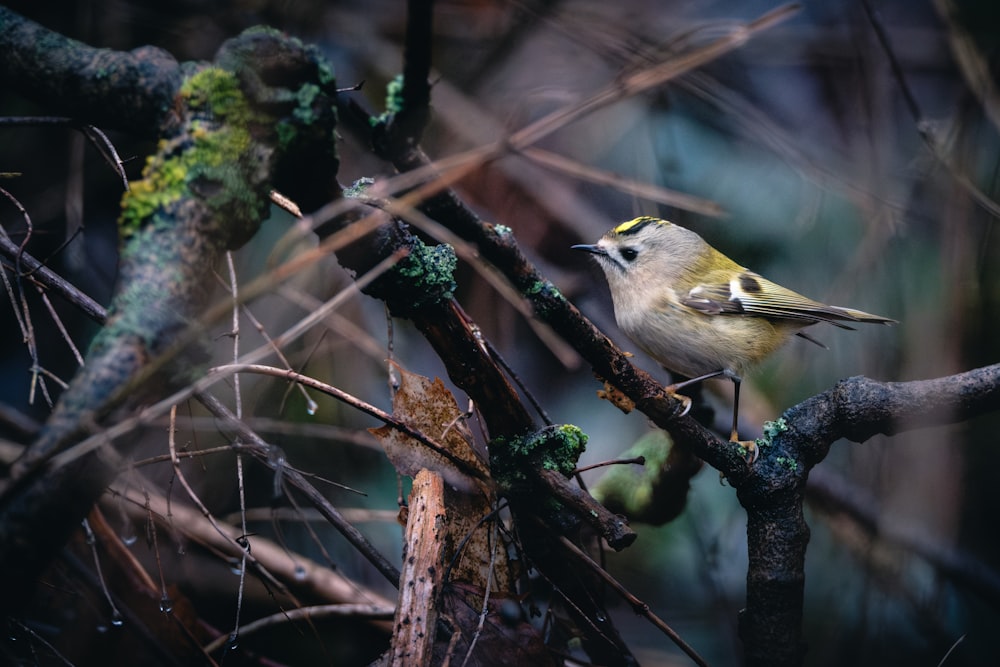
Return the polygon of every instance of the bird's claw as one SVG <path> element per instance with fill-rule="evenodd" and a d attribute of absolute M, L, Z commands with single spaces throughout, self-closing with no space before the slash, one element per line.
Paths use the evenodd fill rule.
<path fill-rule="evenodd" d="M 692 405 L 692 399 L 684 395 L 675 393 L 668 388 L 669 395 L 676 400 L 682 403 L 683 408 L 680 414 L 676 415 L 675 418 L 679 418 L 685 416 L 690 412 Z"/>
<path fill-rule="evenodd" d="M 755 440 L 743 441 L 734 438 L 730 441 L 740 446 L 744 451 L 744 458 L 748 465 L 753 465 L 759 457 L 760 449 Z"/>

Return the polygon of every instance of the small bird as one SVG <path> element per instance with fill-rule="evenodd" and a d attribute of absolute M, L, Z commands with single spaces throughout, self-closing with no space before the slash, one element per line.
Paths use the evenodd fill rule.
<path fill-rule="evenodd" d="M 735 389 L 731 441 L 739 442 L 737 428 L 740 383 L 745 373 L 784 344 L 793 334 L 825 347 L 801 329 L 822 321 L 844 329 L 853 329 L 843 322 L 897 323 L 891 319 L 857 310 L 819 303 L 772 282 L 738 264 L 708 244 L 696 232 L 655 217 L 637 217 L 610 230 L 596 244 L 571 246 L 594 255 L 607 278 L 619 327 L 637 345 L 670 372 L 690 378 L 667 387 L 671 393 L 696 382 L 719 376 L 731 378 Z M 751 463 L 757 455 L 753 442 L 741 443 L 750 450 Z"/>

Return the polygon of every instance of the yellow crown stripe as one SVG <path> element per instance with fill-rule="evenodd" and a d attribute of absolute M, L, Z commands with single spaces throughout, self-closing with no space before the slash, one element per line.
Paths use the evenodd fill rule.
<path fill-rule="evenodd" d="M 667 221 L 649 216 L 641 216 L 632 220 L 622 223 L 613 229 L 613 232 L 617 234 L 628 234 L 635 233 L 648 224 L 671 224 Z"/>

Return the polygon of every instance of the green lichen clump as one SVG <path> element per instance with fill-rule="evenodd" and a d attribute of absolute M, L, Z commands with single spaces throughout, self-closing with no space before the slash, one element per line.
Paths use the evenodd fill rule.
<path fill-rule="evenodd" d="M 565 300 L 565 298 L 554 284 L 547 280 L 542 279 L 538 279 L 526 287 L 524 292 L 531 302 L 535 310 L 540 316 L 544 316 L 556 306 Z"/>
<path fill-rule="evenodd" d="M 366 196 L 368 191 L 375 183 L 375 179 L 370 177 L 363 177 L 358 179 L 349 186 L 343 189 L 343 196 L 346 198 L 361 198 Z"/>
<path fill-rule="evenodd" d="M 262 122 L 241 91 L 237 77 L 231 72 L 217 68 L 206 68 L 186 80 L 179 93 L 191 113 L 181 133 L 175 138 L 161 140 L 156 152 L 148 158 L 141 180 L 133 183 L 123 197 L 120 226 L 123 238 L 128 238 L 148 221 L 155 221 L 157 214 L 192 194 L 192 183 L 212 183 L 213 187 L 200 189 L 210 205 L 230 208 L 231 214 L 243 210 L 252 215 L 261 205 L 260 195 L 246 187 L 244 173 L 239 167 L 241 160 L 246 160 L 252 144 L 250 124 Z"/>
<path fill-rule="evenodd" d="M 242 126 L 246 126 L 254 117 L 249 104 L 239 85 L 237 77 L 233 72 L 215 67 L 209 67 L 198 72 L 186 80 L 180 90 L 181 97 L 195 114 L 205 112 L 219 120 Z"/>
<path fill-rule="evenodd" d="M 388 122 L 396 114 L 401 112 L 404 107 L 404 100 L 402 96 L 404 81 L 401 73 L 388 82 L 386 90 L 385 111 L 380 115 L 371 117 L 369 121 L 372 126 L 382 125 Z"/>
<path fill-rule="evenodd" d="M 555 470 L 566 476 L 572 475 L 580 456 L 584 452 L 588 437 L 579 427 L 569 424 L 549 426 L 535 432 L 522 436 L 510 438 L 497 438 L 491 444 L 491 459 L 494 475 L 502 487 L 509 488 L 527 482 L 531 469 Z"/>
<path fill-rule="evenodd" d="M 777 420 L 765 422 L 762 427 L 763 437 L 755 439 L 755 443 L 758 448 L 764 448 L 772 444 L 773 439 L 781 433 L 786 432 L 789 428 L 785 418 L 778 418 Z"/>
<path fill-rule="evenodd" d="M 184 193 L 183 186 L 188 169 L 181 160 L 162 160 L 162 155 L 166 142 L 162 140 L 156 153 L 150 156 L 143 171 L 141 180 L 130 184 L 130 189 L 123 195 L 121 215 L 119 219 L 119 226 L 122 237 L 126 239 L 135 234 L 142 224 L 160 210 L 165 209 L 182 198 Z"/>
<path fill-rule="evenodd" d="M 323 136 L 323 129 L 331 129 L 327 121 L 337 118 L 333 100 L 336 84 L 333 69 L 316 46 L 308 45 L 273 28 L 258 26 L 245 31 L 237 38 L 226 43 L 217 56 L 217 63 L 223 70 L 235 72 L 245 94 L 256 104 L 256 108 L 268 110 L 268 115 L 259 119 L 266 122 L 262 126 L 276 138 L 278 150 L 282 152 L 313 142 L 329 144 L 331 152 L 337 137 L 331 132 Z M 292 86 L 275 86 L 273 80 L 285 78 Z"/>
<path fill-rule="evenodd" d="M 799 467 L 799 464 L 797 460 L 791 457 L 778 456 L 780 457 L 776 457 L 775 462 L 779 465 L 793 472 L 798 471 Z"/>
<path fill-rule="evenodd" d="M 387 88 L 386 103 L 385 101 L 386 112 L 394 114 L 402 111 L 404 104 L 402 95 L 404 84 L 403 74 L 399 74 L 392 80 L 388 83 Z"/>
<path fill-rule="evenodd" d="M 280 147 L 284 148 L 289 146 L 299 139 L 300 129 L 314 124 L 321 120 L 322 112 L 318 111 L 314 102 L 323 96 L 323 91 L 319 86 L 310 83 L 302 85 L 294 94 L 296 105 L 290 117 L 281 119 L 276 125 L 275 129 Z"/>
<path fill-rule="evenodd" d="M 550 282 L 546 280 L 537 280 L 526 289 L 527 294 L 532 295 L 541 294 L 555 298 L 562 298 L 562 296 L 558 289 Z"/>
<path fill-rule="evenodd" d="M 418 309 L 426 305 L 452 300 L 457 285 L 453 276 L 457 263 L 457 257 L 453 248 L 446 244 L 428 246 L 416 238 L 408 256 L 398 263 L 393 270 L 403 291 L 397 291 L 393 300 L 406 309 Z M 409 303 L 399 303 L 405 299 Z"/>

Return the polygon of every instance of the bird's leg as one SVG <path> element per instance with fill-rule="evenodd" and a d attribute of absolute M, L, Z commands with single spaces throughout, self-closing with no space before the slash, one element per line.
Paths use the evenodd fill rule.
<path fill-rule="evenodd" d="M 678 390 L 697 383 L 723 375 L 729 377 L 733 377 L 733 374 L 729 371 L 724 369 L 705 374 L 694 378 L 684 380 L 680 382 L 672 384 L 665 388 L 667 392 L 673 394 Z"/>
<path fill-rule="evenodd" d="M 739 400 L 741 385 L 741 378 L 734 376 L 730 376 L 734 384 L 734 401 L 732 423 L 730 438 L 730 442 L 740 442 L 738 436 L 738 416 Z"/>
<path fill-rule="evenodd" d="M 694 378 L 684 380 L 665 387 L 665 391 L 672 396 L 683 403 L 684 408 L 679 417 L 685 416 L 690 410 L 692 402 L 689 397 L 676 393 L 680 389 L 720 375 L 728 374 L 728 371 L 722 370 L 713 372 Z"/>
<path fill-rule="evenodd" d="M 691 401 L 688 397 L 677 394 L 677 390 L 705 380 L 721 376 L 727 377 L 734 382 L 734 398 L 732 422 L 730 437 L 730 442 L 737 443 L 747 451 L 747 458 L 749 463 L 754 463 L 760 454 L 755 441 L 740 441 L 738 435 L 738 420 L 739 400 L 742 378 L 726 368 L 673 384 L 665 388 L 667 392 L 685 403 L 684 415 L 690 409 Z"/>
<path fill-rule="evenodd" d="M 746 450 L 748 463 L 753 464 L 757 459 L 759 455 L 759 450 L 755 440 L 743 441 L 739 440 L 738 435 L 738 416 L 739 400 L 741 384 L 741 378 L 731 373 L 726 373 L 734 383 L 734 402 L 731 435 L 730 434 L 730 441 L 738 444 Z"/>

